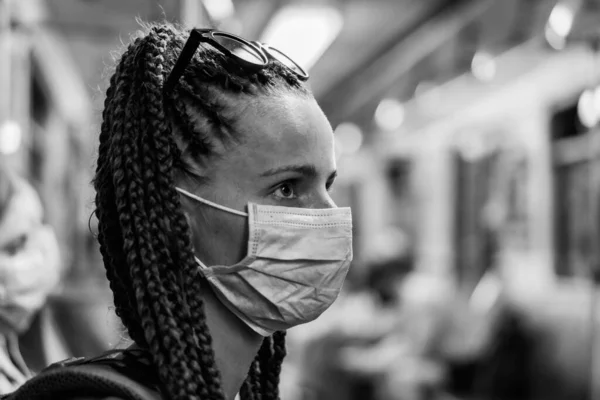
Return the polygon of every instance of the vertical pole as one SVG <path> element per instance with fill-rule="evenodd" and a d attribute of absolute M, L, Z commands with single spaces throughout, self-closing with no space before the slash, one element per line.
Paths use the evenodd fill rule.
<path fill-rule="evenodd" d="M 600 207 L 598 194 L 600 182 L 600 155 L 598 151 L 600 147 L 600 139 L 598 129 L 598 116 L 600 116 L 600 110 L 596 110 L 596 120 L 589 132 L 590 137 L 589 154 L 590 165 L 589 176 L 589 200 L 591 215 L 590 221 L 591 227 L 590 259 L 589 266 L 590 302 L 590 341 L 589 346 L 590 350 L 589 363 L 589 400 L 600 399 L 600 394 L 595 379 L 599 372 L 597 352 L 597 324 L 600 323 L 597 316 L 598 308 L 597 304 L 598 300 L 596 283 L 595 279 L 600 271 L 600 256 L 596 241 L 600 238 Z M 595 33 L 588 43 L 592 58 L 589 90 L 597 92 L 599 90 L 598 80 L 600 48 L 600 33 Z"/>
<path fill-rule="evenodd" d="M 11 42 L 10 9 L 9 0 L 0 0 L 0 94 L 0 121 L 0 128 L 10 119 L 11 99 L 12 86 L 11 83 Z"/>

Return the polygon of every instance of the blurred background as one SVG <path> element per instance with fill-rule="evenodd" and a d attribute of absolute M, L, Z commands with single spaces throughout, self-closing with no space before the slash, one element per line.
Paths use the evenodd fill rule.
<path fill-rule="evenodd" d="M 282 400 L 559 399 L 600 399 L 600 310 L 597 297 L 600 265 L 600 0 L 261 0 L 0 0 L 0 152 L 4 164 L 29 181 L 41 196 L 47 223 L 55 229 L 65 270 L 62 284 L 20 339 L 23 355 L 33 371 L 64 357 L 93 355 L 124 343 L 123 331 L 112 312 L 112 300 L 94 236 L 92 177 L 104 94 L 115 56 L 139 26 L 137 18 L 148 21 L 170 20 L 191 27 L 212 26 L 276 46 L 310 71 L 310 88 L 335 128 L 339 175 L 333 195 L 339 206 L 352 206 L 354 221 L 354 259 L 345 288 L 337 303 L 317 321 L 289 330 L 289 354 L 282 376 Z"/>

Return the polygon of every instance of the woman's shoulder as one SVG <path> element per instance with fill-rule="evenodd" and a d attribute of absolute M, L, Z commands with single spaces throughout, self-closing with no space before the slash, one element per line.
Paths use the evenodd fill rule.
<path fill-rule="evenodd" d="M 71 397 L 61 399 L 63 400 L 126 400 L 126 399 L 119 397 L 113 397 L 115 396 L 107 397 L 91 397 L 87 396 L 85 397 Z"/>
<path fill-rule="evenodd" d="M 158 375 L 150 359 L 141 352 L 133 352 L 125 350 L 119 350 L 106 353 L 99 357 L 90 359 L 80 358 L 69 359 L 52 365 L 27 382 L 8 398 L 16 400 L 35 398 L 41 391 L 45 394 L 52 393 L 52 398 L 68 400 L 125 400 L 134 399 L 161 400 Z"/>

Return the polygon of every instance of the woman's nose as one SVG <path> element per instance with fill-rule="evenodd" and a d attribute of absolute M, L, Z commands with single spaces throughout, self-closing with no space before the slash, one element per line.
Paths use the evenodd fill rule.
<path fill-rule="evenodd" d="M 327 191 L 323 194 L 320 194 L 311 205 L 311 208 L 320 209 L 338 208 L 337 207 L 337 206 Z"/>

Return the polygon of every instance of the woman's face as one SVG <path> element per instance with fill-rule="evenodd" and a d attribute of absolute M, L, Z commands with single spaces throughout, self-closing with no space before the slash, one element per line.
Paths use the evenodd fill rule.
<path fill-rule="evenodd" d="M 306 208 L 329 208 L 336 207 L 328 192 L 336 177 L 333 134 L 330 124 L 314 99 L 287 95 L 279 98 L 260 97 L 251 102 L 240 116 L 236 133 L 242 140 L 237 144 L 218 149 L 222 156 L 213 158 L 205 167 L 199 167 L 201 173 L 209 179 L 208 183 L 197 188 L 186 187 L 193 193 L 209 200 L 236 210 L 245 211 L 248 202 L 271 205 Z M 183 202 L 192 227 L 196 255 L 207 265 L 231 265 L 245 258 L 248 234 L 247 218 L 227 213 L 185 198 Z"/>
<path fill-rule="evenodd" d="M 30 185 L 20 180 L 15 180 L 15 191 L 14 195 L 7 206 L 4 217 L 0 224 L 0 254 L 14 255 L 22 249 L 31 233 L 37 229 L 42 223 L 42 206 L 38 195 Z"/>

